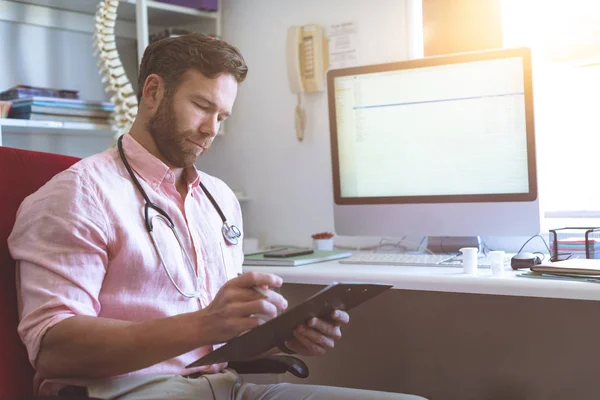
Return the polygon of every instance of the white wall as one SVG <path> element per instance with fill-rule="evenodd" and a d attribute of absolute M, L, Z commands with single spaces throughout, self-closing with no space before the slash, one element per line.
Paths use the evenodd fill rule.
<path fill-rule="evenodd" d="M 325 92 L 306 96 L 305 104 L 308 120 L 304 143 L 299 143 L 295 137 L 294 116 L 296 96 L 288 90 L 285 53 L 287 27 L 315 23 L 323 25 L 354 21 L 358 28 L 358 48 L 361 65 L 403 60 L 407 58 L 406 17 L 406 4 L 404 0 L 251 0 L 223 0 L 223 37 L 241 49 L 249 67 L 248 79 L 241 85 L 233 116 L 227 123 L 225 136 L 216 139 L 213 150 L 199 160 L 199 167 L 224 179 L 233 189 L 243 189 L 252 200 L 244 204 L 245 227 L 246 235 L 260 238 L 262 245 L 283 244 L 310 244 L 310 234 L 322 231 L 333 231 L 333 203 L 327 101 Z"/>

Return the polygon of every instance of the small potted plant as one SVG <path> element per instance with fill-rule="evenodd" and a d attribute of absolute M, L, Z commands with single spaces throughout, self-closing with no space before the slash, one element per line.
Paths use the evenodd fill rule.
<path fill-rule="evenodd" d="M 325 250 L 329 251 L 333 250 L 334 246 L 333 240 L 334 234 L 330 232 L 323 232 L 317 233 L 312 235 L 313 243 L 313 250 Z"/>

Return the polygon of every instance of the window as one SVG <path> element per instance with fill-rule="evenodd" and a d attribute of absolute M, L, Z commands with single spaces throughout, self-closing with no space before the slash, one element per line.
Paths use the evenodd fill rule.
<path fill-rule="evenodd" d="M 535 121 L 536 127 L 540 205 L 548 218 L 560 216 L 581 216 L 600 217 L 600 184 L 596 176 L 597 161 L 600 157 L 600 0 L 571 0 L 567 1 L 545 0 L 502 0 L 502 19 L 504 47 L 529 46 L 533 56 Z"/>

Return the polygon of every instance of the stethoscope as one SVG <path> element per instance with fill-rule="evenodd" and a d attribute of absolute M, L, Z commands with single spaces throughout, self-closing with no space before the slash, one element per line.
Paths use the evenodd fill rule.
<path fill-rule="evenodd" d="M 145 200 L 144 215 L 145 225 L 158 255 L 162 265 L 175 288 L 186 298 L 198 298 L 200 285 L 198 275 L 195 270 L 194 266 L 177 233 L 173 222 L 167 212 L 151 201 L 139 182 L 127 160 L 123 148 L 122 141 L 123 135 L 119 137 L 117 145 L 119 155 L 129 174 L 133 182 Z M 188 268 L 195 279 L 195 292 L 191 294 L 185 292 L 177 285 L 165 263 L 161 252 L 154 235 L 153 226 L 153 218 L 158 218 L 164 222 L 171 230 L 179 244 L 181 251 L 187 262 Z M 234 225 L 230 225 L 221 209 L 215 199 L 200 181 L 199 185 L 219 215 L 223 223 L 221 231 L 226 242 L 232 245 L 237 245 L 241 236 L 240 230 Z M 149 210 L 154 209 L 158 214 L 150 217 Z"/>

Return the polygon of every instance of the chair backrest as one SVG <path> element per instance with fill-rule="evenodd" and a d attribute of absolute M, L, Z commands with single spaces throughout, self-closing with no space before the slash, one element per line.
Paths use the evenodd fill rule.
<path fill-rule="evenodd" d="M 0 399 L 14 397 L 28 396 L 32 393 L 34 372 L 28 361 L 27 353 L 18 336 L 17 332 L 18 316 L 15 277 L 15 263 L 8 252 L 7 239 L 13 227 L 17 210 L 24 198 L 36 191 L 55 175 L 66 169 L 79 160 L 78 158 L 54 154 L 22 150 L 0 146 Z"/>

